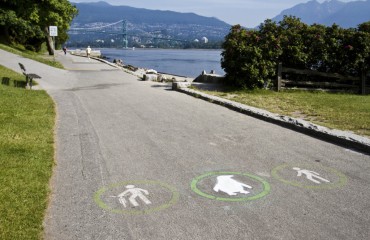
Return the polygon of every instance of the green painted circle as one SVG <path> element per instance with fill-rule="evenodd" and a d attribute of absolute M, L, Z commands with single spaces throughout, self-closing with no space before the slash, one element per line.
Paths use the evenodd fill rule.
<path fill-rule="evenodd" d="M 256 200 L 263 197 L 269 193 L 271 188 L 269 183 L 263 179 L 257 176 L 248 173 L 232 172 L 209 172 L 197 177 L 191 181 L 191 188 L 194 192 L 203 197 L 210 199 L 221 201 L 232 202 L 249 201 Z M 210 176 L 214 176 L 215 175 L 242 175 L 262 183 L 263 187 L 263 191 L 256 195 L 250 196 L 251 197 L 233 198 L 227 198 L 214 196 L 203 192 L 199 190 L 197 186 L 198 182 L 205 178 Z"/>
<path fill-rule="evenodd" d="M 163 210 L 173 205 L 177 202 L 179 198 L 179 194 L 177 190 L 172 186 L 158 181 L 150 181 L 143 180 L 139 181 L 127 181 L 111 185 L 108 187 L 104 187 L 98 190 L 94 195 L 94 200 L 97 204 L 100 207 L 113 213 L 121 214 L 136 215 L 148 214 L 162 210 Z M 107 205 L 101 198 L 102 194 L 103 194 L 107 191 L 121 186 L 129 185 L 130 184 L 139 184 L 158 185 L 172 192 L 172 197 L 170 201 L 157 207 L 144 210 L 124 210 L 112 208 Z"/>
<path fill-rule="evenodd" d="M 296 165 L 288 164 L 284 164 L 276 167 L 271 172 L 273 177 L 282 182 L 293 186 L 298 187 L 309 189 L 330 189 L 342 187 L 347 184 L 347 177 L 342 173 L 334 169 L 320 165 L 319 168 L 320 168 L 337 176 L 340 180 L 335 183 L 329 183 L 321 185 L 305 185 L 298 182 L 293 181 L 289 181 L 285 179 L 279 175 L 279 171 L 280 171 L 286 168 L 301 167 L 309 168 L 312 167 L 318 167 L 313 165 L 295 164 Z"/>

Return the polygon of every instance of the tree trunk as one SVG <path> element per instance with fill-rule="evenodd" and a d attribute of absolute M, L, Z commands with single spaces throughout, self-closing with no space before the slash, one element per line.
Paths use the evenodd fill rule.
<path fill-rule="evenodd" d="M 9 32 L 9 28 L 7 26 L 4 26 L 0 27 L 0 32 L 3 33 L 0 37 L 0 39 L 6 43 L 11 43 L 11 38 Z"/>
<path fill-rule="evenodd" d="M 53 39 L 50 35 L 49 32 L 49 28 L 47 27 L 45 27 L 46 39 L 46 43 L 49 54 L 50 55 L 54 55 L 54 43 Z"/>

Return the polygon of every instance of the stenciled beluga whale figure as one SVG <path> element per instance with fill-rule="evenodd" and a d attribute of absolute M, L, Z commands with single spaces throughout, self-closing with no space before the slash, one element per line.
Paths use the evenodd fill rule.
<path fill-rule="evenodd" d="M 217 177 L 217 182 L 213 189 L 216 193 L 217 192 L 221 191 L 231 196 L 234 196 L 238 194 L 238 193 L 243 194 L 249 194 L 250 192 L 246 190 L 245 189 L 245 188 L 252 189 L 252 187 L 246 184 L 240 182 L 232 178 L 235 175 L 223 175 Z"/>

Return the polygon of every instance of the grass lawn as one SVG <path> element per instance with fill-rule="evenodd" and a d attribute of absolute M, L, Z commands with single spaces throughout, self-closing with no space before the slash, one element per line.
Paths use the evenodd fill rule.
<path fill-rule="evenodd" d="M 251 106 L 267 110 L 274 113 L 300 118 L 324 126 L 337 129 L 351 131 L 359 135 L 370 137 L 370 95 L 340 94 L 334 93 L 299 91 L 294 90 L 288 91 L 277 92 L 266 90 L 227 90 L 225 91 L 205 91 L 206 93 L 214 95 Z"/>
<path fill-rule="evenodd" d="M 13 81 L 24 81 L 24 76 L 0 66 L 0 176 L 1 185 L 0 190 L 0 239 L 41 239 L 43 230 L 42 223 L 48 202 L 49 186 L 49 181 L 52 174 L 52 170 L 54 162 L 54 135 L 55 113 L 54 103 L 45 91 L 37 91 L 27 90 L 23 88 L 14 87 Z M 3 81 L 4 76 L 10 78 L 10 81 Z"/>
<path fill-rule="evenodd" d="M 64 68 L 62 64 L 54 60 L 53 56 L 51 56 L 44 54 L 37 53 L 23 49 L 25 48 L 21 46 L 16 47 L 16 46 L 9 47 L 11 46 L 0 44 L 0 49 L 2 49 L 9 52 L 37 61 L 48 65 L 54 67 L 62 69 Z"/>

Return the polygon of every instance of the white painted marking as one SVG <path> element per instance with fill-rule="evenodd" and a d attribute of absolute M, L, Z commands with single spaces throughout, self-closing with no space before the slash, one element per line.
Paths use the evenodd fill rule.
<path fill-rule="evenodd" d="M 324 178 L 320 177 L 320 174 L 316 172 L 304 169 L 301 169 L 297 167 L 293 167 L 293 170 L 296 170 L 298 172 L 297 176 L 299 177 L 303 175 L 306 175 L 306 178 L 311 181 L 317 184 L 321 184 L 321 182 L 319 181 L 318 180 L 322 180 L 321 181 L 329 183 L 330 181 Z M 315 179 L 313 178 L 317 178 Z"/>
<path fill-rule="evenodd" d="M 141 199 L 141 201 L 142 201 L 147 205 L 151 204 L 151 203 L 145 195 L 149 195 L 149 193 L 147 190 L 139 188 L 135 188 L 135 186 L 133 185 L 128 185 L 126 186 L 127 190 L 126 190 L 117 196 L 119 199 L 120 204 L 121 204 L 126 208 L 128 203 L 125 197 L 127 196 L 128 197 L 129 195 L 129 201 L 134 207 L 138 207 L 140 205 L 139 204 L 136 199 L 137 198 Z"/>
<path fill-rule="evenodd" d="M 223 175 L 217 177 L 217 182 L 213 189 L 213 190 L 217 192 L 221 191 L 228 194 L 228 195 L 233 196 L 237 195 L 237 193 L 246 194 L 250 193 L 249 192 L 245 190 L 244 189 L 244 188 L 248 188 L 251 189 L 252 187 L 243 183 L 237 181 L 231 178 L 235 175 Z"/>

